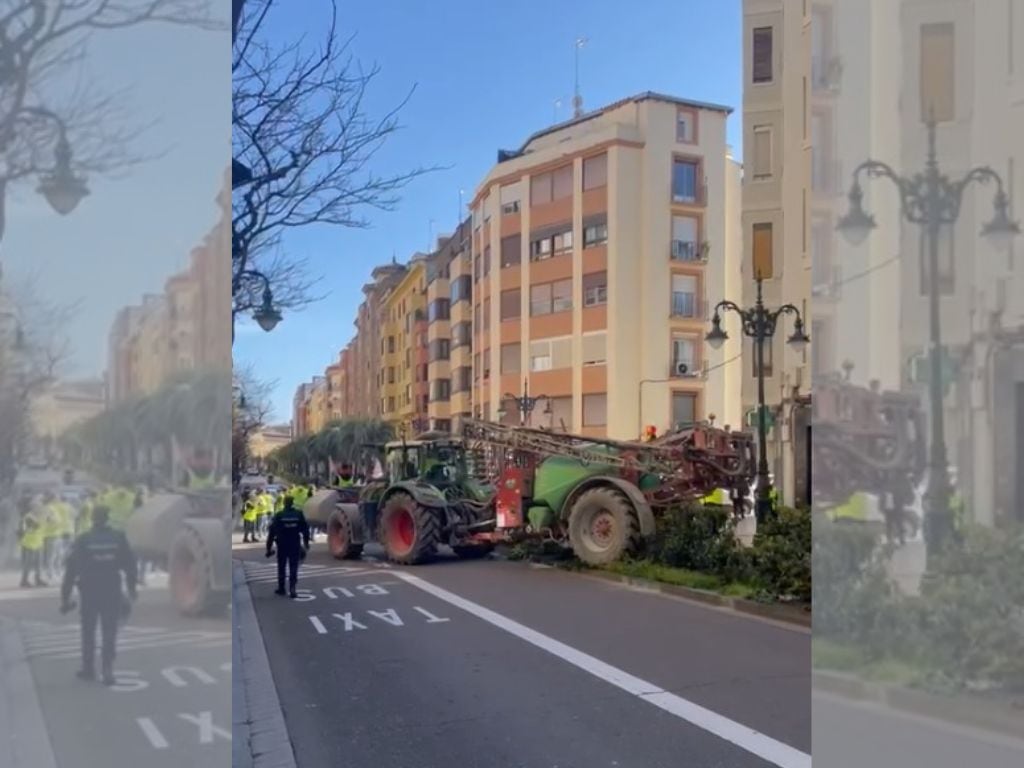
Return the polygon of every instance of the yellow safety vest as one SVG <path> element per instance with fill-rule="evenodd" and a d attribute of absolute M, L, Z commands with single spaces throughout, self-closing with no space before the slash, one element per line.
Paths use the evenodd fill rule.
<path fill-rule="evenodd" d="M 708 505 L 728 506 L 731 505 L 731 501 L 727 493 L 724 489 L 718 488 L 702 499 L 702 503 Z"/>
<path fill-rule="evenodd" d="M 354 486 L 355 482 L 353 478 L 345 479 L 339 477 L 336 483 L 336 487 L 341 488 L 349 488 Z"/>
<path fill-rule="evenodd" d="M 44 533 L 42 528 L 39 524 L 39 519 L 36 512 L 29 512 L 24 519 L 25 526 L 19 543 L 22 548 L 27 551 L 37 551 L 42 549 L 44 540 Z"/>
<path fill-rule="evenodd" d="M 74 519 L 74 509 L 68 504 L 64 502 L 58 502 L 56 506 L 59 524 L 58 534 L 62 536 L 68 536 L 73 535 L 75 522 Z"/>
<path fill-rule="evenodd" d="M 243 513 L 243 521 L 252 523 L 256 521 L 259 513 L 259 506 L 258 502 L 250 500 L 245 503 Z"/>
<path fill-rule="evenodd" d="M 868 503 L 867 496 L 862 493 L 855 493 L 847 502 L 833 509 L 831 515 L 833 521 L 848 520 L 848 521 L 867 522 Z"/>
<path fill-rule="evenodd" d="M 50 502 L 41 510 L 41 525 L 40 527 L 44 540 L 55 538 L 60 536 L 61 523 L 60 522 L 60 514 L 57 506 L 58 502 Z"/>

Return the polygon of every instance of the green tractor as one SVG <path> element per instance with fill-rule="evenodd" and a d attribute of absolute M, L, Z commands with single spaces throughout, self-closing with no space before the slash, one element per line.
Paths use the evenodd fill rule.
<path fill-rule="evenodd" d="M 492 490 L 473 479 L 467 469 L 466 454 L 461 440 L 442 433 L 427 433 L 413 440 L 392 442 L 385 445 L 386 479 L 372 481 L 359 493 L 358 501 L 345 500 L 337 490 L 318 493 L 306 505 L 307 516 L 314 520 L 325 519 L 329 549 L 337 559 L 359 558 L 367 541 L 375 538 L 383 546 L 387 559 L 398 564 L 419 564 L 429 559 L 440 544 L 448 544 L 460 558 L 484 557 L 493 550 L 493 542 L 470 540 L 474 531 L 493 525 Z"/>

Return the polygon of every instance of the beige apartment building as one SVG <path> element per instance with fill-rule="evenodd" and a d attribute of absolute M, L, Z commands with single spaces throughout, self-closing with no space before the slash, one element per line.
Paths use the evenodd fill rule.
<path fill-rule="evenodd" d="M 739 199 L 739 168 L 725 144 L 725 127 L 730 108 L 646 92 L 533 134 L 518 151 L 499 153 L 499 161 L 480 184 L 472 202 L 473 412 L 478 417 L 518 422 L 520 413 L 510 396 L 543 395 L 529 423 L 594 436 L 634 439 L 650 424 L 660 429 L 715 417 L 719 424 L 739 425 L 740 366 L 738 337 L 717 352 L 704 345 L 711 305 L 728 294 L 739 298 Z"/>
<path fill-rule="evenodd" d="M 464 420 L 472 415 L 472 267 L 470 243 L 470 219 L 459 224 L 454 234 L 439 239 L 437 250 L 430 255 L 427 265 L 427 333 L 429 397 L 427 413 L 431 430 L 459 431 Z"/>
<path fill-rule="evenodd" d="M 764 279 L 764 302 L 770 310 L 787 303 L 796 306 L 811 322 L 812 250 L 810 236 L 813 200 L 812 171 L 812 106 L 812 14 L 814 3 L 809 0 L 744 0 L 743 17 L 743 122 L 745 154 L 742 201 L 743 250 L 741 303 L 744 308 L 755 305 L 757 275 Z M 785 343 L 793 330 L 792 318 L 781 318 L 774 337 L 765 346 L 766 405 L 772 415 L 768 457 L 784 504 L 808 500 L 810 485 L 810 403 L 811 381 L 808 357 L 823 347 L 831 349 L 830 340 L 819 338 L 812 321 L 810 349 L 798 354 Z M 756 425 L 757 373 L 753 339 L 743 338 L 743 403 L 747 425 Z M 820 159 L 822 177 L 835 185 L 831 159 Z M 741 334 L 737 319 L 730 316 L 725 328 L 733 337 Z M 830 364 L 824 360 L 819 365 L 825 370 Z M 821 323 L 816 329 L 827 336 Z M 821 214 L 827 220 L 827 208 Z"/>

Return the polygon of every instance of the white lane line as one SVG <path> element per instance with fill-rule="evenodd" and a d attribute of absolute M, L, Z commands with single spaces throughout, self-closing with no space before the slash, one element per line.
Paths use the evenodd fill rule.
<path fill-rule="evenodd" d="M 395 570 L 394 575 L 429 594 L 469 613 L 557 657 L 598 678 L 745 750 L 780 768 L 811 768 L 812 760 L 811 756 L 742 724 L 727 718 L 563 643 L 471 601 L 406 572 Z"/>
<path fill-rule="evenodd" d="M 165 738 L 150 718 L 137 718 L 136 721 L 154 749 L 167 749 L 169 745 Z"/>

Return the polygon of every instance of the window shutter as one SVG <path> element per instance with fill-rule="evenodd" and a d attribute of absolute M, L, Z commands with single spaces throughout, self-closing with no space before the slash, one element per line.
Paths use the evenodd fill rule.
<path fill-rule="evenodd" d="M 753 83 L 767 83 L 773 81 L 773 31 L 771 27 L 762 27 L 753 29 L 753 48 L 752 52 L 753 78 Z"/>

